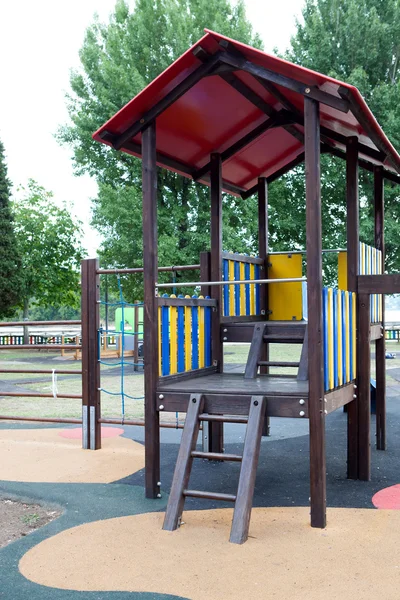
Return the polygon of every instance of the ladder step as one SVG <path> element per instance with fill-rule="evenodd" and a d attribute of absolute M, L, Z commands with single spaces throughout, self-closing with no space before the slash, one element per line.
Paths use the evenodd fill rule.
<path fill-rule="evenodd" d="M 247 424 L 248 420 L 247 416 L 223 415 L 214 415 L 203 413 L 199 415 L 199 420 L 204 421 L 211 421 L 231 423 L 243 423 Z"/>
<path fill-rule="evenodd" d="M 228 461 L 241 462 L 243 456 L 232 454 L 223 453 L 207 452 L 197 451 L 193 451 L 190 455 L 194 458 L 202 458 L 212 460 L 221 460 Z"/>
<path fill-rule="evenodd" d="M 258 364 L 259 366 L 263 366 L 284 367 L 299 367 L 300 363 L 298 362 L 293 362 L 273 361 L 259 361 Z"/>
<path fill-rule="evenodd" d="M 236 495 L 220 493 L 185 489 L 182 494 L 186 497 L 192 497 L 204 499 L 208 499 L 225 501 L 236 502 Z"/>

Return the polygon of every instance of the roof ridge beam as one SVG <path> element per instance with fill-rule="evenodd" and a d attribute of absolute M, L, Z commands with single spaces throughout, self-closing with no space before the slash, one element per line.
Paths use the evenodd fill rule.
<path fill-rule="evenodd" d="M 331 94 L 320 89 L 316 86 L 309 86 L 291 78 L 280 74 L 255 64 L 246 59 L 230 52 L 226 51 L 221 56 L 221 61 L 226 64 L 249 73 L 255 77 L 284 87 L 302 95 L 313 99 L 329 106 L 339 111 L 347 113 L 350 108 L 348 100 L 334 96 Z"/>
<path fill-rule="evenodd" d="M 218 64 L 223 53 L 222 51 L 219 51 L 210 57 L 207 61 L 202 63 L 196 70 L 191 72 L 186 78 L 177 85 L 163 98 L 157 103 L 138 120 L 129 127 L 121 134 L 117 136 L 113 144 L 114 149 L 119 150 L 124 146 L 124 144 L 145 128 L 149 123 L 155 119 L 173 103 L 178 100 L 181 96 L 194 86 Z"/>

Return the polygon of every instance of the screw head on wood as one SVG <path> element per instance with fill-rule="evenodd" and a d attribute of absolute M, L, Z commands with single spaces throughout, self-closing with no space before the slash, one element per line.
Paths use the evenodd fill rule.
<path fill-rule="evenodd" d="M 160 394 L 159 397 L 160 400 L 164 399 L 164 395 L 162 394 Z"/>
<path fill-rule="evenodd" d="M 258 402 L 256 399 L 254 402 L 254 406 L 258 406 Z"/>
<path fill-rule="evenodd" d="M 357 385 L 352 386 L 355 388 L 353 389 L 357 389 Z"/>
<path fill-rule="evenodd" d="M 164 409 L 164 405 L 160 404 L 162 405 L 159 405 L 159 410 L 163 410 Z"/>
<path fill-rule="evenodd" d="M 357 397 L 357 395 L 355 394 L 353 394 L 353 399 L 356 399 Z"/>
<path fill-rule="evenodd" d="M 158 481 L 157 484 L 157 486 L 161 487 L 161 481 Z"/>
<path fill-rule="evenodd" d="M 196 398 L 192 398 L 192 402 L 195 403 L 197 402 Z"/>
<path fill-rule="evenodd" d="M 223 341 L 227 341 L 227 337 L 223 337 Z"/>
<path fill-rule="evenodd" d="M 304 405 L 305 404 L 305 400 L 304 399 L 300 399 L 299 402 L 300 405 Z"/>
<path fill-rule="evenodd" d="M 304 411 L 300 411 L 299 414 L 300 417 L 304 417 L 305 416 L 305 412 Z"/>
<path fill-rule="evenodd" d="M 327 415 L 328 413 L 328 411 L 326 410 L 324 410 L 324 414 Z"/>
<path fill-rule="evenodd" d="M 308 94 L 310 93 L 310 88 L 306 87 L 308 88 L 305 88 L 305 93 Z"/>
<path fill-rule="evenodd" d="M 140 123 L 143 124 L 145 123 L 145 119 L 143 117 L 141 120 L 140 118 Z"/>
<path fill-rule="evenodd" d="M 162 496 L 159 492 L 157 495 L 157 498 L 161 498 Z"/>

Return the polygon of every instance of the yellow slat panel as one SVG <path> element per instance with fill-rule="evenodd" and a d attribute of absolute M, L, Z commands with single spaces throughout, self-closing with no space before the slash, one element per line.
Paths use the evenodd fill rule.
<path fill-rule="evenodd" d="M 272 311 L 269 316 L 270 320 L 302 320 L 302 282 L 294 282 L 292 283 L 276 283 L 268 284 L 268 298 L 269 310 Z M 273 279 L 292 278 L 298 278 L 302 277 L 302 255 L 298 254 L 289 254 L 272 255 L 268 255 L 268 261 L 271 265 L 268 269 L 268 278 Z"/>
<path fill-rule="evenodd" d="M 346 381 L 345 383 L 351 380 L 351 376 L 350 353 L 350 315 L 349 311 L 350 307 L 349 300 L 349 292 L 345 292 L 345 314 L 346 336 L 346 347 L 345 345 L 346 353 Z"/>
<path fill-rule="evenodd" d="M 250 284 L 250 312 L 251 316 L 256 314 L 255 295 L 255 284 Z M 255 276 L 255 266 L 254 264 L 250 264 L 250 280 L 254 280 Z"/>
<path fill-rule="evenodd" d="M 191 306 L 184 306 L 184 329 L 185 337 L 184 335 L 185 355 L 185 371 L 190 371 L 192 367 L 192 355 L 191 357 L 192 349 L 192 342 L 191 337 L 192 329 Z M 190 296 L 186 294 L 185 298 L 190 298 Z"/>
<path fill-rule="evenodd" d="M 355 291 L 352 294 L 352 325 L 353 329 L 352 342 L 352 352 L 353 366 L 352 370 L 353 374 L 353 380 L 356 376 L 357 372 L 356 365 L 357 365 L 356 358 L 357 358 L 356 353 L 356 308 L 357 297 Z"/>
<path fill-rule="evenodd" d="M 338 285 L 339 289 L 347 290 L 347 252 L 339 252 L 338 257 Z"/>
<path fill-rule="evenodd" d="M 245 292 L 245 285 L 243 284 L 241 285 L 240 286 L 240 315 L 242 316 L 246 315 L 246 311 Z M 239 270 L 240 268 L 240 280 L 244 280 L 246 279 L 245 274 L 245 265 L 244 263 L 240 263 Z"/>
<path fill-rule="evenodd" d="M 235 288 L 232 284 L 232 286 L 229 286 L 229 315 L 227 316 L 235 316 Z M 234 261 L 230 260 L 228 262 L 228 273 L 229 281 L 234 281 L 235 277 L 234 272 Z"/>
<path fill-rule="evenodd" d="M 199 333 L 199 342 L 198 346 L 199 356 L 199 368 L 203 368 L 205 365 L 205 310 L 203 306 L 198 308 L 199 315 L 198 319 Z M 204 298 L 203 296 L 199 296 L 200 298 Z"/>
<path fill-rule="evenodd" d="M 177 307 L 171 305 L 170 310 L 170 374 L 174 374 L 178 372 L 177 365 Z M 170 298 L 176 298 L 176 295 L 172 294 Z"/>
<path fill-rule="evenodd" d="M 343 360 L 344 360 L 342 348 L 342 313 L 341 292 L 339 289 L 336 297 L 337 303 L 337 333 L 338 355 L 338 379 L 339 385 L 343 385 Z"/>

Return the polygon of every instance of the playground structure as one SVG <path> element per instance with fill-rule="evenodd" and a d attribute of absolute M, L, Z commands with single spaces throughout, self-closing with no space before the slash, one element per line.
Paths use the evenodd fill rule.
<path fill-rule="evenodd" d="M 309 419 L 310 453 L 311 526 L 326 526 L 326 489 L 325 416 L 343 405 L 348 405 L 348 478 L 369 480 L 371 474 L 370 433 L 370 341 L 376 341 L 377 447 L 385 450 L 385 381 L 384 312 L 380 298 L 371 300 L 370 295 L 400 291 L 400 278 L 384 274 L 384 237 L 383 180 L 400 183 L 400 157 L 385 136 L 357 89 L 344 83 L 287 62 L 207 30 L 202 38 L 95 133 L 93 139 L 143 159 L 143 238 L 145 295 L 144 343 L 145 347 L 146 496 L 155 498 L 160 492 L 159 411 L 188 411 L 164 524 L 166 530 L 178 527 L 186 496 L 229 500 L 235 503 L 231 541 L 241 543 L 247 539 L 258 456 L 265 417 L 280 416 Z M 157 271 L 157 164 L 211 187 L 211 252 L 200 259 L 207 277 L 200 280 L 203 298 L 160 298 Z M 306 201 L 306 241 L 308 321 L 268 320 L 268 298 L 271 284 L 302 283 L 303 277 L 273 279 L 267 275 L 268 247 L 267 227 L 268 183 L 305 161 Z M 257 193 L 258 205 L 260 280 L 245 277 L 241 286 L 259 285 L 259 311 L 241 316 L 224 313 L 223 291 L 229 283 L 223 280 L 222 235 L 222 191 L 246 198 Z M 346 160 L 347 189 L 347 279 L 344 291 L 322 290 L 320 156 L 323 151 Z M 159 377 L 159 306 L 211 308 L 211 365 Z M 210 453 L 199 453 L 204 458 L 242 461 L 236 496 L 188 489 L 198 432 L 201 422 L 210 422 Z M 375 264 L 365 271 L 361 270 L 358 222 L 358 167 L 374 173 Z M 303 343 L 297 378 L 269 376 L 268 343 Z M 227 341 L 252 342 L 244 375 L 223 373 L 223 343 Z M 243 457 L 223 455 L 222 422 L 248 422 Z M 94 290 L 98 271 L 93 263 L 90 284 Z M 371 305 L 376 306 L 372 314 L 381 320 L 371 324 Z M 91 406 L 96 427 L 96 401 Z M 173 330 L 170 345 L 175 344 Z"/>

